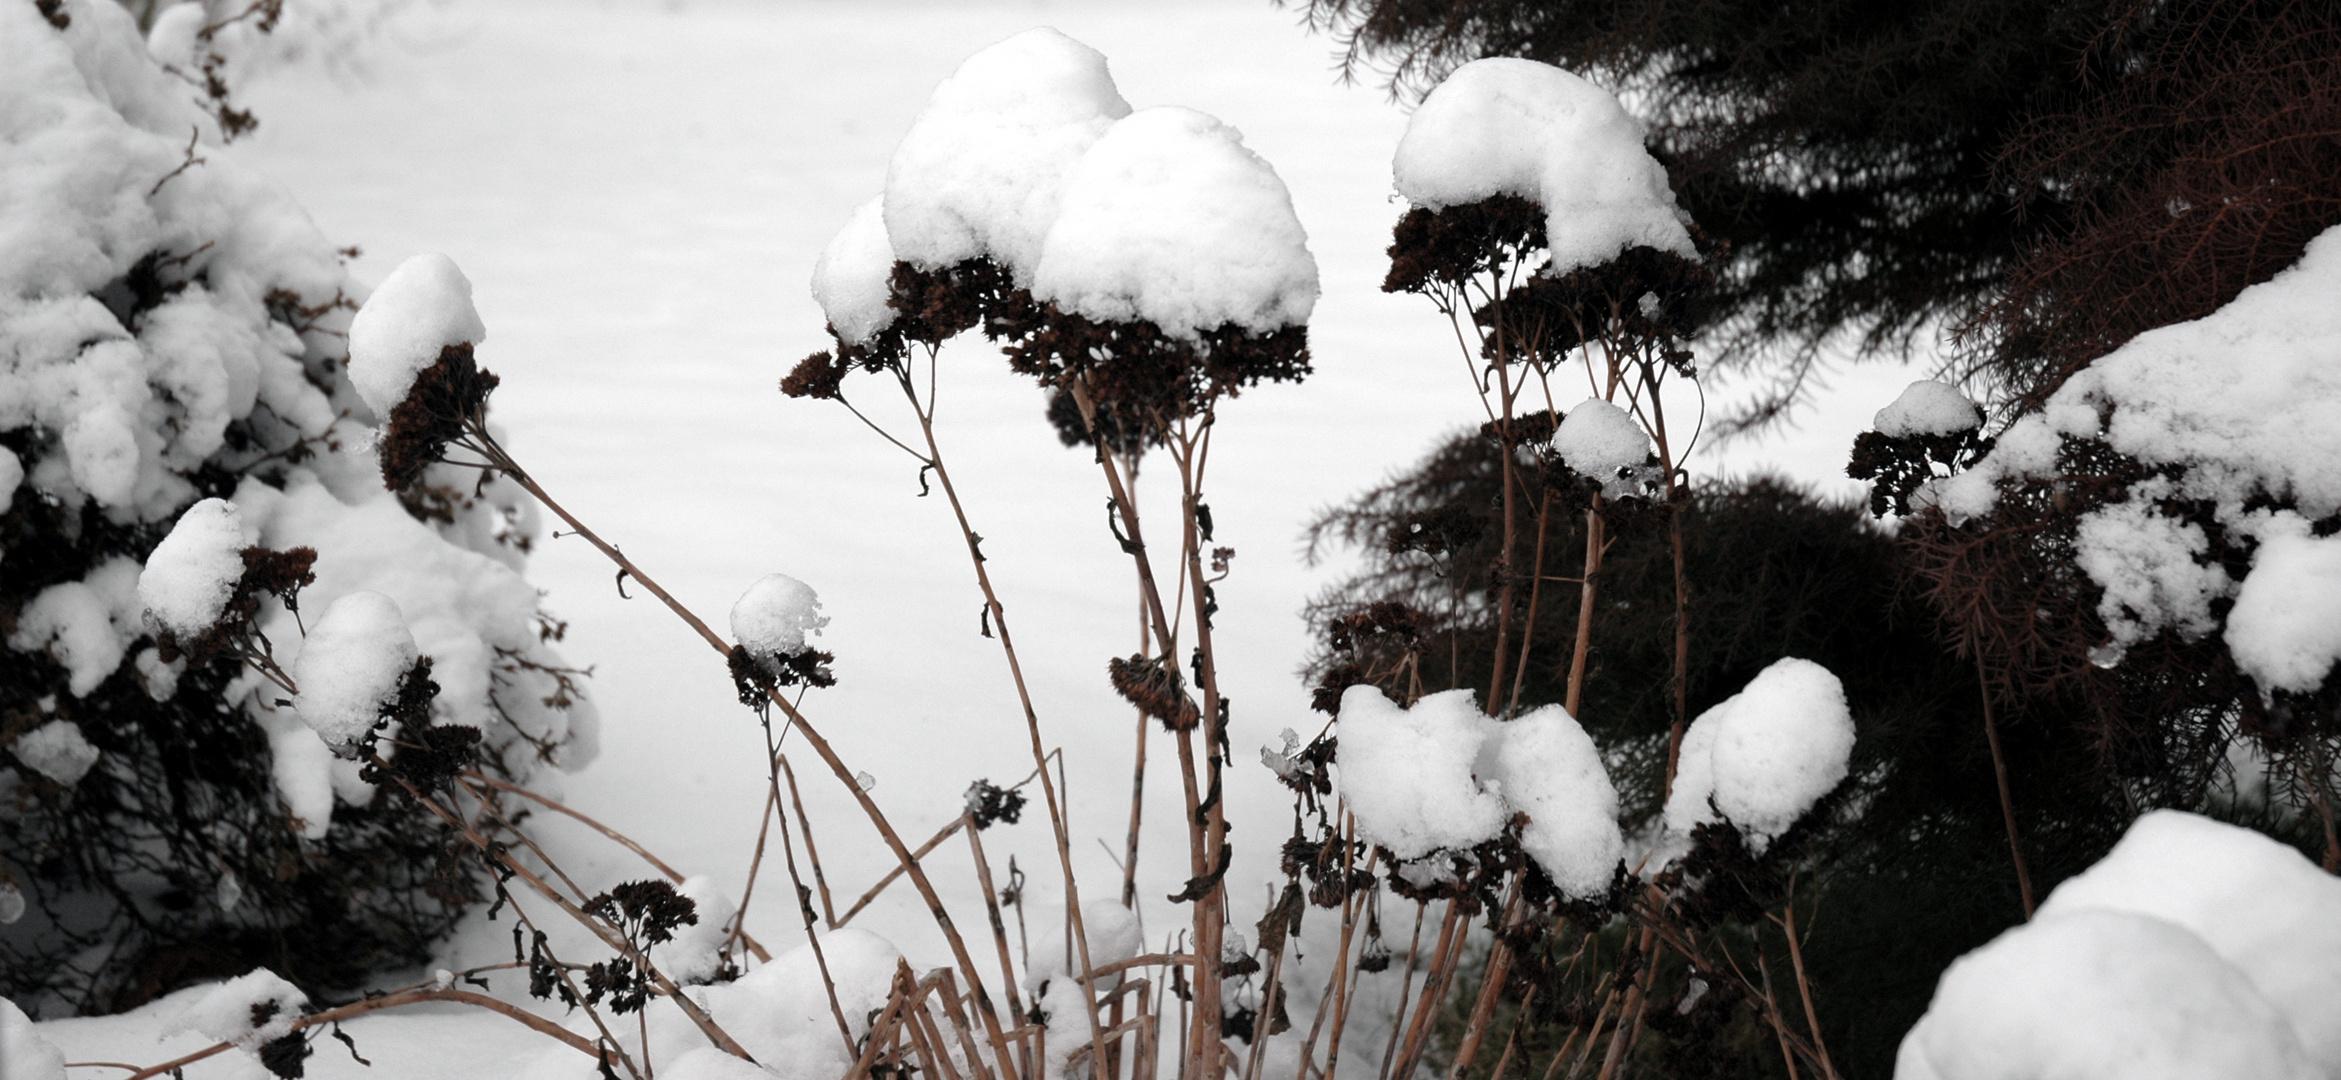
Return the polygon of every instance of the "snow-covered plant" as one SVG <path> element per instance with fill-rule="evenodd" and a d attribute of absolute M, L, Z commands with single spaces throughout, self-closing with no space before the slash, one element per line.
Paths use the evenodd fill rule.
<path fill-rule="evenodd" d="M 1856 472 L 1876 474 L 1875 510 L 1896 509 L 1962 652 L 1979 657 L 1997 705 L 2019 719 L 2081 724 L 2101 750 L 2101 772 L 2135 804 L 2203 808 L 2229 783 L 2235 747 L 2248 745 L 2270 763 L 2280 804 L 2323 842 L 2327 869 L 2341 869 L 2334 800 L 2341 745 L 2341 494 L 2341 376 L 2341 318 L 2330 298 L 2341 285 L 2341 234 L 2330 230 L 2312 242 L 2296 265 L 2202 319 L 2149 331 L 2089 363 L 1982 439 L 1979 413 L 1947 388 L 1922 382 L 1884 412 L 1857 449 Z"/>
<path fill-rule="evenodd" d="M 381 789 L 302 721 L 288 673 L 322 661 L 303 650 L 318 613 L 365 592 L 394 601 L 437 682 L 421 711 L 380 730 L 374 749 L 394 762 L 414 729 L 469 732 L 475 770 L 504 783 L 591 759 L 595 720 L 522 571 L 536 513 L 518 490 L 441 466 L 401 499 L 381 489 L 367 428 L 376 417 L 344 368 L 346 334 L 363 288 L 347 276 L 341 255 L 279 188 L 210 150 L 233 132 L 222 102 L 159 62 L 131 16 L 111 1 L 0 4 L 0 267 L 0 688 L 0 881 L 18 902 L 0 924 L 0 992 L 48 1011 L 126 1009 L 188 981 L 269 964 L 315 996 L 352 987 L 380 968 L 419 961 L 485 885 L 443 821 Z"/>

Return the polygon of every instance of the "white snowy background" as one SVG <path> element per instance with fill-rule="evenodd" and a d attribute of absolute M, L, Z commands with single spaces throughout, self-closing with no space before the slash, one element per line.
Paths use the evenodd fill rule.
<path fill-rule="evenodd" d="M 833 405 L 782 398 L 777 378 L 827 339 L 805 283 L 822 244 L 882 185 L 889 156 L 933 86 L 976 49 L 1034 25 L 1051 25 L 1102 51 L 1132 105 L 1185 104 L 1231 123 L 1288 184 L 1324 281 L 1311 329 L 1316 375 L 1298 386 L 1263 386 L 1222 409 L 1208 485 L 1220 541 L 1239 549 L 1217 621 L 1233 715 L 1234 882 L 1265 883 L 1288 803 L 1255 756 L 1283 728 L 1318 729 L 1296 670 L 1309 646 L 1299 607 L 1346 565 L 1305 566 L 1297 537 L 1311 514 L 1406 466 L 1477 412 L 1449 327 L 1422 300 L 1379 293 L 1395 201 L 1388 164 L 1407 115 L 1376 84 L 1340 85 L 1332 43 L 1267 2 L 496 1 L 408 6 L 353 55 L 272 72 L 243 95 L 263 127 L 223 153 L 281 181 L 334 241 L 363 247 L 354 273 L 372 283 L 413 253 L 446 252 L 470 278 L 489 333 L 479 358 L 505 379 L 494 406 L 514 454 L 564 503 L 711 621 L 760 576 L 783 571 L 819 589 L 839 683 L 806 705 L 912 844 L 958 813 L 970 780 L 1016 781 L 1030 768 L 1014 697 L 995 643 L 977 636 L 979 594 L 941 498 L 919 499 L 915 465 Z M 1068 759 L 1076 860 L 1088 899 L 1117 891 L 1135 718 L 1105 683 L 1104 661 L 1135 648 L 1137 620 L 1127 560 L 1107 532 L 1096 466 L 1058 444 L 1036 390 L 978 342 L 946 351 L 939 434 L 1015 628 L 1047 737 Z M 570 628 L 564 655 L 595 668 L 590 687 L 604 718 L 601 758 L 567 783 L 570 802 L 738 897 L 764 791 L 761 737 L 714 653 L 649 598 L 619 599 L 610 566 L 580 540 L 547 539 L 528 573 Z M 488 1076 L 547 1043 L 510 1022 L 475 1012 L 428 1009 L 369 1017 L 352 1027 L 374 1070 L 321 1041 L 312 1076 Z M 1796 429 L 1691 460 L 1702 475 L 1770 468 L 1836 493 L 1851 439 L 1914 375 L 1893 363 L 1844 374 Z M 797 768 L 840 908 L 892 864 L 851 802 L 808 753 Z M 1139 892 L 1150 941 L 1177 930 L 1178 914 L 1161 901 L 1186 875 L 1173 760 L 1156 753 Z M 161 1060 L 200 1041 L 144 1042 L 174 1007 L 167 1001 L 131 1019 L 42 1024 L 70 1060 Z M 1014 853 L 1043 907 L 1057 877 L 1038 806 L 1024 824 L 985 835 L 996 868 Z M 562 860 L 589 885 L 646 875 L 630 856 L 540 818 Z M 856 920 L 933 963 L 941 941 L 905 891 Z M 747 925 L 777 952 L 796 940 L 783 877 L 763 879 Z M 951 841 L 929 863 L 964 925 L 981 922 L 963 844 Z M 508 926 L 472 920 L 448 961 L 488 962 L 508 954 Z M 234 1054 L 189 1070 L 195 1078 L 257 1071 Z M 1264 885 L 1237 887 L 1237 921 L 1256 919 Z"/>

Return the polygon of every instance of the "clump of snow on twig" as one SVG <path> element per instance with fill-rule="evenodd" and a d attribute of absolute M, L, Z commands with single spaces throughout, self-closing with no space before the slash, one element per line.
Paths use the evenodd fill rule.
<path fill-rule="evenodd" d="M 376 289 L 353 318 L 349 330 L 349 375 L 360 396 L 378 418 L 387 419 L 394 408 L 406 397 L 418 375 L 438 360 L 445 347 L 483 342 L 487 331 L 474 305 L 471 284 L 452 260 L 443 254 L 426 253 L 406 258 Z"/>
<path fill-rule="evenodd" d="M 308 1000 L 303 992 L 272 971 L 263 967 L 221 984 L 199 998 L 160 1029 L 161 1038 L 191 1032 L 248 1050 L 291 1033 Z"/>
<path fill-rule="evenodd" d="M 7 643 L 20 652 L 44 651 L 68 672 L 68 691 L 77 697 L 86 697 L 119 668 L 129 645 L 147 631 L 140 616 L 136 585 L 139 575 L 138 563 L 126 557 L 114 555 L 99 562 L 81 580 L 60 582 L 44 589 L 18 611 L 16 626 Z"/>
<path fill-rule="evenodd" d="M 1686 838 L 1697 825 L 1725 820 L 1739 828 L 1750 849 L 1759 854 L 1845 778 L 1856 734 L 1840 680 L 1823 666 L 1807 660 L 1786 657 L 1763 670 L 1738 693 L 1700 714 L 1686 731 L 1680 746 L 1676 777 L 1663 813 L 1667 830 Z"/>
<path fill-rule="evenodd" d="M 1662 167 L 1644 148 L 1645 130 L 1609 92 L 1566 70 L 1522 58 L 1488 58 L 1461 65 L 1427 96 L 1411 116 L 1392 163 L 1396 191 L 1417 206 L 1439 209 L 1508 194 L 1533 201 L 1546 210 L 1551 274 L 1602 263 L 1631 248 L 1643 245 L 1694 259 L 1696 253 Z"/>
<path fill-rule="evenodd" d="M 1597 398 L 1589 398 L 1567 412 L 1554 436 L 1552 445 L 1572 471 L 1601 482 L 1605 497 L 1649 496 L 1658 470 L 1646 467 L 1653 454 L 1653 443 L 1643 428 L 1625 408 Z"/>
<path fill-rule="evenodd" d="M 220 620 L 245 567 L 240 551 L 249 545 L 242 517 L 234 503 L 209 497 L 188 508 L 161 543 L 152 551 L 137 581 L 138 595 L 147 617 L 155 627 L 190 640 L 213 628 Z"/>
<path fill-rule="evenodd" d="M 1530 817 L 1520 839 L 1521 846 L 1563 893 L 1577 898 L 1598 895 L 1609 887 L 1625 846 L 1618 822 L 1619 797 L 1592 738 L 1561 705 L 1544 705 L 1496 728 L 1497 746 L 1493 771 L 1505 803 Z"/>
<path fill-rule="evenodd" d="M 736 906 L 709 875 L 693 875 L 674 887 L 678 895 L 692 901 L 697 922 L 675 927 L 670 940 L 653 946 L 650 952 L 651 961 L 674 982 L 685 985 L 708 982 L 721 972 L 725 947 L 730 939 Z"/>
<path fill-rule="evenodd" d="M 421 655 L 396 601 L 378 592 L 356 591 L 338 598 L 309 632 L 292 669 L 298 689 L 293 705 L 300 719 L 331 747 L 353 747 L 369 740 L 386 707 L 396 702 L 402 680 Z"/>
<path fill-rule="evenodd" d="M 895 251 L 887 234 L 881 196 L 858 207 L 817 259 L 810 289 L 839 340 L 846 345 L 862 345 L 895 321 L 896 313 L 889 303 L 891 273 L 896 260 Z"/>
<path fill-rule="evenodd" d="M 1955 387 L 1937 380 L 1922 380 L 1911 383 L 1891 404 L 1875 413 L 1873 428 L 1883 435 L 1898 438 L 1917 436 L 1947 436 L 1978 428 L 1982 420 L 1981 410 Z"/>
<path fill-rule="evenodd" d="M 1410 708 L 1402 708 L 1371 685 L 1358 685 L 1344 691 L 1339 710 L 1338 794 L 1355 816 L 1361 837 L 1386 848 L 1400 860 L 1413 860 L 1442 849 L 1464 849 L 1498 836 L 1508 817 L 1502 797 L 1475 775 L 1474 765 L 1494 725 L 1476 705 L 1469 690 L 1452 690 L 1423 696 Z"/>
<path fill-rule="evenodd" d="M 1061 211 L 1048 232 L 1032 282 L 1035 297 L 1098 321 L 1149 320 L 1176 337 L 1231 324 L 1259 333 L 1305 324 L 1319 293 L 1317 269 L 1284 184 L 1270 165 L 1243 145 L 1240 134 L 1214 117 L 1189 109 L 1165 106 L 1135 112 L 1113 124 L 1080 160 L 1063 191 Z"/>
<path fill-rule="evenodd" d="M 896 256 L 921 268 L 935 269 L 986 256 L 1008 268 L 1021 283 L 1029 281 L 1074 166 L 1113 122 L 1132 112 L 1116 88 L 1101 53 L 1051 28 L 1032 28 L 975 53 L 937 87 L 899 145 L 889 166 L 883 205 L 884 223 Z"/>
<path fill-rule="evenodd" d="M 807 634 L 817 635 L 831 620 L 820 614 L 820 603 L 813 588 L 799 580 L 777 572 L 757 580 L 736 602 L 729 617 L 735 643 L 755 658 L 766 660 L 800 654 L 808 650 Z"/>

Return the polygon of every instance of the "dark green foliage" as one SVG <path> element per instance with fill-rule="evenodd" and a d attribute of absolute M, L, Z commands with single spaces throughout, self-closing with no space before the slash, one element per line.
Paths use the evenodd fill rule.
<path fill-rule="evenodd" d="M 1816 927 L 1804 946 L 1829 1047 L 1846 1076 L 1888 1076 L 1895 1047 L 1950 961 L 2024 918 L 1984 734 L 1974 667 L 1944 650 L 1902 550 L 1855 505 L 1823 502 L 1778 481 L 1759 479 L 1694 488 L 1685 513 L 1685 552 L 1691 596 L 1688 710 L 1696 717 L 1784 655 L 1817 661 L 1842 678 L 1858 729 L 1851 779 L 1823 812 L 1778 841 L 1766 860 L 1751 861 L 1727 828 L 1702 841 L 1702 874 L 1719 880 L 1740 875 L 1745 885 L 1702 897 L 1729 910 L 1677 913 L 1686 924 L 1720 926 L 1745 954 L 1756 939 L 1731 927 L 1791 896 L 1791 867 L 1800 927 Z M 1314 670 L 1337 681 L 1364 673 L 1403 693 L 1403 668 L 1390 660 L 1410 649 L 1419 657 L 1422 691 L 1486 686 L 1500 525 L 1493 440 L 1469 433 L 1452 439 L 1413 471 L 1318 520 L 1314 540 L 1379 550 L 1365 572 L 1318 601 L 1311 616 L 1330 641 Z M 1605 561 L 1581 719 L 1611 759 L 1629 825 L 1656 815 L 1672 714 L 1673 564 L 1666 529 L 1617 530 Z M 2042 893 L 2104 853 L 2132 815 L 2116 793 L 2093 780 L 2094 746 L 2050 704 L 2002 733 L 2035 888 Z M 1746 1004 L 1719 1009 L 1720 997 L 1653 1027 L 1638 1055 L 1646 1067 L 1702 1076 L 1693 1058 L 1732 1076 L 1771 1074 L 1781 1067 L 1769 1030 Z M 1575 631 L 1577 589 L 1547 582 L 1537 607 L 1522 700 L 1527 705 L 1561 700 Z M 1556 515 L 1547 532 L 1542 575 L 1576 575 L 1585 540 L 1581 517 Z M 1412 523 L 1443 516 L 1459 541 L 1434 555 L 1393 539 L 1414 535 Z M 1761 939 L 1776 977 L 1789 965 L 1775 928 Z M 1686 989 L 1678 962 L 1663 973 L 1677 997 Z M 1568 994 L 1537 1005 L 1566 1011 Z M 1495 1061 L 1484 1053 L 1473 1068 L 1483 1074 Z"/>
<path fill-rule="evenodd" d="M 1683 207 L 1730 253 L 1713 305 L 1751 343 L 1788 337 L 1815 343 L 1840 328 L 1860 331 L 1872 347 L 1905 340 L 1933 319 L 1960 314 L 1995 285 L 2010 258 L 2063 224 L 2059 206 L 2043 203 L 2027 216 L 1993 170 L 2000 153 L 2036 108 L 2068 99 L 2112 73 L 2113 57 L 2084 68 L 2084 47 L 2106 23 L 2109 6 L 2099 0 L 1838 0 L 1810 5 L 1732 0 L 1310 0 L 1313 21 L 1342 35 L 1354 64 L 1383 66 L 1400 92 L 1421 93 L 1456 64 L 1487 55 L 1521 56 L 1555 64 L 1635 92 L 1628 100 L 1651 125 L 1652 149 L 1669 170 Z"/>

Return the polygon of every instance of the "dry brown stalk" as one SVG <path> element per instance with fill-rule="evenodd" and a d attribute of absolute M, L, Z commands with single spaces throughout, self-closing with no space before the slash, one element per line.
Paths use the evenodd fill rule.
<path fill-rule="evenodd" d="M 1460 1080 L 1472 1064 L 1493 1016 L 1496 1005 L 1509 973 L 1511 950 L 1505 936 L 1499 933 L 1493 942 L 1480 993 L 1468 1022 L 1466 1032 L 1449 1071 L 1450 1080 Z M 1516 875 L 1510 887 L 1501 922 L 1506 931 L 1516 926 L 1522 916 L 1521 878 Z"/>
<path fill-rule="evenodd" d="M 1432 1019 L 1443 1002 L 1460 959 L 1461 949 L 1469 929 L 1461 900 L 1449 900 L 1436 950 L 1426 973 L 1425 981 L 1395 1067 L 1389 1068 L 1389 1075 L 1399 1080 L 1410 1078 L 1427 1047 Z"/>
<path fill-rule="evenodd" d="M 846 1055 L 849 1059 L 854 1056 L 854 1046 L 849 1024 L 838 999 L 835 982 L 827 965 L 825 952 L 814 926 L 814 913 L 804 899 L 806 894 L 793 853 L 793 844 L 786 818 L 781 817 L 784 858 L 792 886 L 792 897 L 796 899 L 805 936 L 816 962 L 830 1009 L 838 1028 Z"/>
<path fill-rule="evenodd" d="M 1081 970 L 1088 971 L 1091 956 L 1078 886 L 1071 861 L 1069 831 L 1057 786 L 1047 774 L 1047 756 L 1037 717 L 1003 605 L 991 581 L 980 546 L 981 538 L 973 529 L 952 480 L 934 432 L 932 395 L 922 407 L 913 382 L 906 377 L 901 383 L 920 425 L 928 449 L 927 460 L 952 509 L 1016 690 L 1025 721 L 1032 758 L 1040 775 L 1058 856 L 1065 895 L 1066 918 L 1076 949 L 1068 951 L 1068 968 L 1076 956 Z M 1093 997 L 1084 983 L 1083 991 L 1093 1047 L 1103 1059 L 1102 1034 Z M 934 349 L 929 350 L 930 372 L 935 361 Z"/>
<path fill-rule="evenodd" d="M 904 866 L 898 865 L 891 869 L 836 920 L 836 925 L 843 926 L 850 923 L 851 919 L 870 904 L 889 886 L 904 874 Z M 967 825 L 971 819 L 965 813 L 947 823 L 912 853 L 913 860 L 923 859 L 945 840 Z"/>
<path fill-rule="evenodd" d="M 810 825 L 792 769 L 785 755 L 775 755 L 783 777 L 788 784 L 791 802 L 798 819 L 800 831 L 806 840 L 808 859 L 821 901 L 824 923 L 830 930 L 838 927 L 831 896 Z"/>

